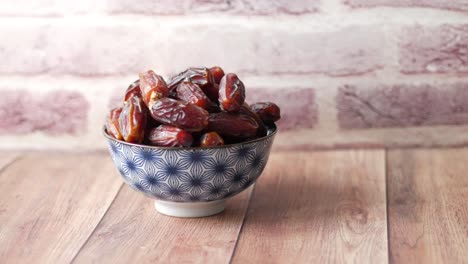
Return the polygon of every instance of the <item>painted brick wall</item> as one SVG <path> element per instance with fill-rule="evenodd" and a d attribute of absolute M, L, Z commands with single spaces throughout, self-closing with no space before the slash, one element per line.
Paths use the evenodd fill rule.
<path fill-rule="evenodd" d="M 104 117 L 111 106 L 116 104 L 129 83 L 136 79 L 138 72 L 151 68 L 167 77 L 192 65 L 221 66 L 228 72 L 237 72 L 246 85 L 249 101 L 272 100 L 280 104 L 284 112 L 275 149 L 316 149 L 340 147 L 381 147 L 448 146 L 468 144 L 468 10 L 468 3 L 464 0 L 291 0 L 256 1 L 238 0 L 182 0 L 142 1 L 118 0 L 111 1 L 17 0 L 0 1 L 0 148 L 88 150 L 103 149 L 105 145 L 101 132 Z"/>

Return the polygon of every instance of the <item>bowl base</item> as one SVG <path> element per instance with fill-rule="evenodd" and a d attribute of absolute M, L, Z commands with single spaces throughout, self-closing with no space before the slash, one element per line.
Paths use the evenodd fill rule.
<path fill-rule="evenodd" d="M 201 217 L 205 217 L 217 214 L 221 212 L 225 209 L 225 200 L 221 200 L 206 202 L 184 203 L 170 202 L 166 201 L 156 200 L 155 203 L 155 207 L 158 212 L 162 214 L 174 217 L 188 218 Z"/>

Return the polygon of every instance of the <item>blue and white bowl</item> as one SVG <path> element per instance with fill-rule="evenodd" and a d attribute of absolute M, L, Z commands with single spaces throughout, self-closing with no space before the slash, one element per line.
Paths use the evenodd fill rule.
<path fill-rule="evenodd" d="M 108 141 L 109 151 L 116 167 L 125 182 L 134 189 L 146 195 L 156 199 L 155 204 L 157 211 L 167 215 L 179 217 L 200 217 L 212 215 L 223 211 L 225 206 L 225 199 L 233 196 L 246 189 L 256 181 L 263 171 L 267 163 L 272 145 L 277 131 L 277 127 L 272 127 L 269 131 L 267 136 L 254 140 L 236 144 L 215 147 L 181 148 L 173 148 L 137 145 L 114 139 L 107 134 L 104 129 L 104 134 Z"/>

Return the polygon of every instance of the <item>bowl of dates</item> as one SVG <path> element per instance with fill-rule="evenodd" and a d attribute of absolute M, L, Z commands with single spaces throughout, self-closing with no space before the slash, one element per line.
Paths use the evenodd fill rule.
<path fill-rule="evenodd" d="M 225 200 L 245 190 L 256 181 L 265 168 L 277 130 L 275 123 L 280 119 L 280 109 L 275 103 L 267 102 L 246 103 L 245 85 L 234 72 L 225 74 L 220 67 L 192 67 L 167 80 L 151 70 L 139 74 L 139 79 L 132 83 L 122 96 L 122 105 L 111 110 L 105 121 L 103 132 L 107 140 L 109 152 L 116 167 L 123 180 L 135 190 L 155 199 L 156 210 L 162 214 L 178 217 L 202 217 L 217 214 L 225 209 Z"/>

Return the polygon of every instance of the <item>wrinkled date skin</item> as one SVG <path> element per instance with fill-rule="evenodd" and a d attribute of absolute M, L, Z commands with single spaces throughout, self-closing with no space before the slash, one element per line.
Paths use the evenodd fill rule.
<path fill-rule="evenodd" d="M 219 103 L 222 109 L 229 112 L 238 112 L 243 104 L 245 100 L 245 87 L 241 80 L 237 76 L 236 74 L 230 73 L 222 77 L 219 87 Z"/>
<path fill-rule="evenodd" d="M 191 132 L 200 131 L 206 127 L 208 123 L 208 112 L 200 107 L 181 101 L 168 98 L 162 98 L 154 103 L 150 111 L 152 117 L 156 120 L 164 124 L 171 125 Z"/>
<path fill-rule="evenodd" d="M 206 131 L 212 131 L 216 132 L 222 136 L 225 136 L 239 138 L 245 138 L 256 137 L 259 126 L 255 119 L 247 115 L 243 114 L 236 114 L 224 112 L 214 113 L 210 114 L 209 119 L 209 124 Z"/>
<path fill-rule="evenodd" d="M 136 96 L 132 96 L 127 102 L 124 106 L 121 113 L 119 118 L 120 130 L 123 138 L 126 142 L 135 143 L 142 143 L 144 139 L 145 129 L 147 121 L 147 115 L 148 115 L 146 106 L 140 97 Z"/>
<path fill-rule="evenodd" d="M 222 78 L 225 74 L 222 68 L 217 66 L 210 68 L 209 71 L 213 77 L 215 83 L 219 85 L 220 82 Z"/>
<path fill-rule="evenodd" d="M 151 70 L 143 73 L 140 73 L 139 78 L 140 76 L 139 84 L 143 100 L 148 107 L 149 108 L 158 100 L 165 97 L 169 96 L 169 91 L 166 83 L 162 77 L 156 74 Z"/>
<path fill-rule="evenodd" d="M 281 118 L 280 109 L 277 105 L 271 102 L 260 102 L 253 104 L 250 106 L 253 111 L 258 114 L 262 120 L 265 124 L 272 124 L 277 121 Z"/>
<path fill-rule="evenodd" d="M 192 135 L 188 132 L 182 129 L 176 127 L 165 125 L 161 125 L 151 130 L 148 137 L 149 141 L 152 145 L 158 146 L 171 147 L 189 147 L 193 144 L 193 139 Z"/>
<path fill-rule="evenodd" d="M 223 146 L 221 145 L 224 145 L 224 141 L 220 135 L 216 132 L 210 132 L 203 134 L 200 138 L 200 147 Z"/>
<path fill-rule="evenodd" d="M 199 86 L 189 82 L 182 82 L 177 88 L 177 98 L 185 102 L 195 105 L 204 109 L 209 109 L 215 107 L 215 106 L 211 101 L 205 94 L 201 89 Z"/>
<path fill-rule="evenodd" d="M 252 110 L 250 106 L 245 102 L 244 103 L 241 108 L 240 112 L 251 117 L 255 119 L 259 126 L 257 134 L 258 137 L 262 137 L 267 135 L 267 128 L 262 120 L 258 114 Z"/>
<path fill-rule="evenodd" d="M 122 111 L 122 108 L 116 108 L 112 110 L 107 118 L 106 123 L 106 130 L 109 135 L 119 140 L 122 140 L 123 138 L 121 133 L 120 130 L 119 118 Z"/>
<path fill-rule="evenodd" d="M 124 102 L 127 102 L 131 97 L 135 96 L 142 97 L 142 96 L 139 83 L 140 83 L 139 79 L 131 84 L 130 85 L 127 90 L 125 95 Z"/>
<path fill-rule="evenodd" d="M 168 86 L 170 92 L 172 93 L 182 82 L 186 80 L 201 87 L 202 89 L 207 86 L 214 84 L 214 80 L 208 69 L 205 67 L 191 67 L 175 76 L 169 81 Z"/>

